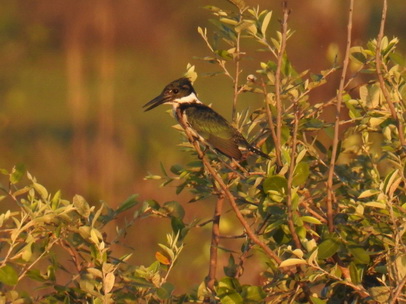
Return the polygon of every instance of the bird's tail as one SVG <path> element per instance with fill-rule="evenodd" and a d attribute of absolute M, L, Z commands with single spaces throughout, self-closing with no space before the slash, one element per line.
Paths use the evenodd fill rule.
<path fill-rule="evenodd" d="M 262 151 L 255 147 L 251 145 L 248 145 L 248 150 L 252 152 L 258 154 L 256 155 L 260 155 L 260 156 L 270 160 L 271 158 L 270 156 L 262 152 Z"/>

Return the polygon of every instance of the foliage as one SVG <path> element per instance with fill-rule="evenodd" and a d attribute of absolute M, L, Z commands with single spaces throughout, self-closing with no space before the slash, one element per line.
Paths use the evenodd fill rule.
<path fill-rule="evenodd" d="M 212 76 L 225 75 L 234 85 L 233 122 L 248 139 L 272 157 L 271 161 L 249 154 L 239 165 L 211 151 L 204 151 L 179 127 L 185 137 L 182 145 L 185 151 L 196 156 L 196 160 L 186 165 L 173 165 L 169 172 L 162 166 L 162 175 L 151 175 L 146 178 L 162 181 L 162 186 L 176 183 L 177 194 L 186 189 L 192 193 L 191 203 L 214 197 L 217 210 L 209 221 L 185 223 L 182 205 L 174 201 L 161 204 L 152 200 L 141 203 L 133 196 L 115 210 L 103 205 L 97 208 L 89 205 L 83 197 L 76 195 L 71 202 L 61 198 L 60 192 L 52 195 L 27 172 L 28 181 L 23 182 L 25 169 L 17 165 L 11 172 L 3 171 L 10 178 L 4 199 L 12 199 L 17 207 L 0 215 L 2 234 L 0 247 L 2 259 L 0 263 L 1 301 L 19 303 L 120 303 L 143 302 L 270 303 L 342 303 L 343 299 L 352 303 L 393 303 L 405 301 L 406 266 L 405 221 L 404 214 L 406 207 L 405 182 L 406 176 L 404 130 L 406 87 L 406 73 L 403 59 L 395 52 L 399 40 L 379 35 L 365 46 L 351 46 L 351 13 L 349 17 L 347 50 L 343 61 L 317 74 L 296 71 L 286 52 L 286 44 L 294 34 L 288 27 L 289 10 L 284 6 L 280 31 L 270 31 L 272 12 L 249 7 L 241 0 L 230 0 L 231 8 L 227 10 L 212 6 L 207 7 L 213 16 L 214 36 L 205 28 L 197 29 L 211 53 L 203 61 L 214 65 L 218 71 Z M 149 215 L 170 219 L 173 231 L 167 236 L 167 244 L 159 244 L 155 262 L 148 266 L 133 266 L 128 263 L 130 254 L 114 258 L 110 244 L 103 231 L 117 216 L 137 205 L 133 221 Z M 213 228 L 209 275 L 196 290 L 187 295 L 175 296 L 169 278 L 180 255 L 185 237 L 196 227 L 211 224 Z M 243 235 L 230 236 L 240 245 L 240 253 L 222 247 L 219 225 L 223 211 L 223 200 L 228 201 L 244 229 Z M 330 75 L 341 73 L 337 94 L 327 101 L 315 102 L 311 94 L 330 81 Z M 243 284 L 246 261 L 256 255 L 263 261 L 259 284 Z M 237 112 L 237 106 L 240 94 L 254 94 L 263 98 L 263 106 L 252 111 Z M 246 70 L 244 65 L 249 56 L 255 60 L 257 47 L 261 52 L 269 55 L 267 61 L 258 61 L 257 71 Z M 215 275 L 219 249 L 228 253 L 230 258 L 221 278 Z M 35 294 L 24 289 L 24 281 L 37 283 Z M 330 122 L 326 113 L 335 109 L 335 121 Z M 119 238 L 133 222 L 117 230 Z M 347 66 L 353 70 L 350 77 L 346 74 Z M 189 66 L 189 73 L 194 73 L 194 68 Z"/>
<path fill-rule="evenodd" d="M 179 179 L 177 193 L 187 189 L 194 194 L 193 201 L 211 197 L 229 197 L 236 202 L 244 222 L 262 240 L 256 241 L 247 233 L 247 240 L 241 247 L 241 252 L 233 254 L 223 279 L 216 279 L 214 286 L 206 285 L 212 292 L 201 292 L 200 296 L 226 303 L 266 302 L 271 303 L 340 303 L 343 298 L 352 303 L 393 302 L 405 298 L 406 265 L 405 226 L 404 212 L 406 207 L 405 184 L 405 144 L 401 134 L 404 130 L 406 86 L 406 72 L 401 56 L 396 53 L 398 38 L 379 37 L 370 41 L 366 47 L 349 46 L 345 61 L 317 74 L 296 71 L 287 56 L 285 46 L 293 32 L 287 28 L 288 8 L 283 10 L 282 30 L 271 36 L 268 29 L 272 15 L 271 11 L 250 8 L 240 2 L 229 1 L 235 5 L 234 10 L 226 10 L 213 6 L 207 7 L 214 17 L 215 33 L 212 39 L 206 27 L 198 29 L 211 54 L 201 59 L 218 67 L 220 71 L 234 83 L 234 123 L 251 141 L 256 143 L 273 157 L 271 162 L 250 155 L 241 163 L 243 171 L 237 167 L 231 168 L 218 161 L 221 156 L 205 153 L 209 163 L 193 162 L 184 167 L 177 165 L 170 169 L 175 176 L 163 174 L 164 185 Z M 244 261 L 253 249 L 264 244 L 273 251 L 267 257 L 261 286 L 241 286 L 240 279 L 244 271 Z M 340 87 L 331 100 L 318 103 L 311 99 L 311 93 L 329 81 L 329 75 L 342 72 Z M 269 53 L 270 60 L 258 63 L 257 71 L 244 71 L 247 75 L 246 80 L 242 80 L 244 60 L 253 53 L 248 42 L 246 50 L 242 46 L 245 41 L 256 41 L 261 47 L 260 51 Z M 245 93 L 259 94 L 264 100 L 264 106 L 249 113 L 236 113 L 235 106 L 239 95 Z M 325 113 L 340 101 L 348 112 L 338 106 L 336 112 L 336 124 L 329 123 Z M 353 74 L 349 78 L 345 72 L 347 66 L 351 67 Z M 338 129 L 346 130 L 339 141 Z M 220 185 L 215 175 L 219 176 L 226 186 Z M 185 143 L 192 153 L 197 148 Z M 326 135 L 332 139 L 333 145 L 324 139 Z M 334 144 L 338 153 L 332 158 Z M 329 203 L 332 211 L 331 220 L 328 214 Z M 209 166 L 215 169 L 214 176 Z M 220 237 L 213 232 L 213 238 Z M 348 113 L 349 118 L 342 118 Z"/>
<path fill-rule="evenodd" d="M 25 175 L 24 166 L 16 166 L 10 173 L 5 170 L 1 172 L 9 176 L 10 189 L 4 189 L 7 193 L 2 199 L 11 198 L 17 207 L 15 211 L 8 211 L 0 215 L 1 236 L 0 249 L 2 258 L 0 264 L 0 280 L 1 284 L 0 303 L 130 303 L 144 300 L 150 303 L 159 303 L 164 299 L 171 297 L 174 286 L 167 280 L 170 272 L 183 247 L 180 232 L 168 234 L 166 244 L 159 244 L 161 249 L 156 254 L 156 261 L 150 265 L 134 267 L 126 262 L 131 258 L 131 253 L 118 257 L 112 256 L 112 247 L 118 240 L 109 243 L 104 232 L 106 225 L 111 222 L 121 213 L 141 203 L 132 195 L 116 209 L 112 209 L 105 205 L 91 207 L 82 196 L 76 195 L 71 202 L 62 198 L 59 191 L 52 195 L 27 172 L 28 182 L 21 182 Z M 157 215 L 167 218 L 177 208 L 179 213 L 182 209 L 176 204 L 172 204 L 172 209 L 161 207 L 155 201 L 143 202 L 134 215 L 134 220 L 146 216 Z M 117 228 L 119 236 L 125 232 L 124 228 Z"/>

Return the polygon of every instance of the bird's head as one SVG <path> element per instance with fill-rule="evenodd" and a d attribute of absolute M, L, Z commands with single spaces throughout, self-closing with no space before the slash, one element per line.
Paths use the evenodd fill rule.
<path fill-rule="evenodd" d="M 172 82 L 165 87 L 160 95 L 156 97 L 144 105 L 145 111 L 148 111 L 162 104 L 170 104 L 186 102 L 198 102 L 195 91 L 189 78 L 183 77 Z"/>

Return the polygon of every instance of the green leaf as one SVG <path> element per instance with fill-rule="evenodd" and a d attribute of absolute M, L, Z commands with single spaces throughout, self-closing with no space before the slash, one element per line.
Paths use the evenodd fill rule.
<path fill-rule="evenodd" d="M 378 286 L 374 287 L 371 287 L 369 290 L 370 294 L 372 295 L 373 299 L 379 303 L 389 303 L 391 293 L 391 289 L 389 287 L 385 286 Z"/>
<path fill-rule="evenodd" d="M 116 215 L 117 214 L 121 213 L 131 208 L 139 203 L 136 199 L 138 196 L 137 194 L 133 194 L 124 201 L 116 211 Z"/>
<path fill-rule="evenodd" d="M 220 22 L 231 25 L 236 26 L 238 23 L 238 21 L 233 19 L 222 17 L 224 18 L 219 18 Z"/>
<path fill-rule="evenodd" d="M 6 265 L 0 268 L 0 282 L 7 285 L 12 286 L 16 285 L 18 282 L 18 275 L 16 271 L 11 265 L 7 264 Z"/>
<path fill-rule="evenodd" d="M 310 168 L 308 163 L 306 162 L 301 162 L 297 164 L 294 172 L 294 176 L 292 182 L 293 186 L 300 186 L 304 184 L 305 184 L 310 173 Z"/>
<path fill-rule="evenodd" d="M 183 171 L 184 170 L 182 166 L 181 165 L 176 164 L 172 166 L 171 165 L 170 171 L 175 174 L 178 175 L 180 175 Z"/>
<path fill-rule="evenodd" d="M 351 59 L 358 62 L 362 64 L 365 64 L 367 60 L 367 58 L 363 51 L 362 47 L 355 47 L 351 48 L 351 56 L 350 54 Z"/>
<path fill-rule="evenodd" d="M 243 298 L 245 303 L 250 302 L 260 303 L 266 296 L 266 294 L 262 288 L 258 286 L 254 286 L 246 285 L 244 287 L 243 285 L 243 290 L 241 294 Z"/>
<path fill-rule="evenodd" d="M 365 203 L 365 206 L 377 208 L 381 209 L 385 209 L 386 208 L 386 204 L 380 202 L 376 202 L 372 201 L 373 202 L 369 202 Z"/>
<path fill-rule="evenodd" d="M 370 261 L 370 257 L 369 255 L 364 248 L 360 247 L 350 247 L 349 250 L 351 254 L 352 254 L 354 258 L 354 262 L 357 264 L 368 264 Z"/>
<path fill-rule="evenodd" d="M 228 262 L 228 265 L 223 267 L 224 273 L 226 276 L 231 277 L 235 277 L 237 273 L 238 267 L 238 266 L 235 262 L 234 258 L 232 254 L 230 254 Z"/>
<path fill-rule="evenodd" d="M 36 191 L 41 197 L 41 198 L 45 200 L 48 196 L 48 192 L 46 188 L 42 185 L 34 182 L 33 185 L 33 186 Z"/>
<path fill-rule="evenodd" d="M 395 169 L 386 176 L 384 181 L 384 185 L 383 189 L 385 193 L 388 193 L 390 189 L 391 186 L 395 180 L 398 175 L 398 173 L 399 169 Z"/>
<path fill-rule="evenodd" d="M 322 242 L 318 247 L 318 258 L 321 259 L 326 259 L 330 257 L 335 254 L 338 250 L 340 246 L 340 242 L 335 238 L 329 238 Z"/>
<path fill-rule="evenodd" d="M 168 299 L 170 298 L 175 288 L 174 285 L 168 282 L 166 282 L 158 289 L 157 290 L 157 294 L 159 298 L 163 300 Z"/>
<path fill-rule="evenodd" d="M 181 218 L 172 216 L 171 221 L 171 225 L 172 229 L 174 232 L 176 234 L 181 231 L 185 228 L 185 224 L 183 222 Z M 186 235 L 182 235 L 183 238 Z"/>
<path fill-rule="evenodd" d="M 345 104 L 349 111 L 349 116 L 354 119 L 357 118 L 362 117 L 361 113 L 355 108 L 353 104 L 351 104 L 351 101 L 345 101 Z"/>
<path fill-rule="evenodd" d="M 25 165 L 23 164 L 17 164 L 17 165 L 13 167 L 9 180 L 11 184 L 15 184 L 19 182 L 22 178 L 26 171 Z"/>
<path fill-rule="evenodd" d="M 241 291 L 241 287 L 239 282 L 236 278 L 226 277 L 219 281 L 218 286 L 221 287 L 234 290 Z"/>
<path fill-rule="evenodd" d="M 353 262 L 351 262 L 349 268 L 351 280 L 354 284 L 359 284 L 362 282 L 363 272 L 363 267 L 359 266 Z"/>
<path fill-rule="evenodd" d="M 320 299 L 313 296 L 311 296 L 310 299 L 311 303 L 314 304 L 326 304 L 327 302 L 327 300 Z"/>
<path fill-rule="evenodd" d="M 223 304 L 242 304 L 245 302 L 244 301 L 241 295 L 238 293 L 234 291 L 230 291 L 226 289 L 222 288 L 219 288 L 215 291 L 217 291 L 217 294 L 220 298 L 220 302 Z"/>
<path fill-rule="evenodd" d="M 183 219 L 185 213 L 184 209 L 180 203 L 176 201 L 170 201 L 165 203 L 164 202 L 163 208 L 165 208 L 171 216 Z"/>
<path fill-rule="evenodd" d="M 27 277 L 28 277 L 33 280 L 39 281 L 40 282 L 44 282 L 48 280 L 41 274 L 40 270 L 36 269 L 32 269 L 27 272 Z"/>
<path fill-rule="evenodd" d="M 232 53 L 231 55 L 227 50 L 216 50 L 215 53 L 222 58 L 226 60 L 230 60 L 233 59 Z"/>
<path fill-rule="evenodd" d="M 310 216 L 303 216 L 301 217 L 300 217 L 302 221 L 313 224 L 321 225 L 322 223 L 321 221 L 314 217 Z"/>
<path fill-rule="evenodd" d="M 79 195 L 75 195 L 73 199 L 73 205 L 76 207 L 78 214 L 86 218 L 88 218 L 90 214 L 90 207 L 89 205 L 83 197 Z"/>
<path fill-rule="evenodd" d="M 277 192 L 281 194 L 285 194 L 287 191 L 287 181 L 285 177 L 278 175 L 273 175 L 273 176 L 266 178 L 263 183 L 263 188 L 265 193 L 270 192 L 268 191 L 273 191 Z"/>

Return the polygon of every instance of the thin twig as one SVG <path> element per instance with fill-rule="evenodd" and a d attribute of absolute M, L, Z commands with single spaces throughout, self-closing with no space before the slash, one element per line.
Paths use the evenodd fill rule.
<path fill-rule="evenodd" d="M 43 250 L 43 251 L 32 263 L 21 272 L 18 278 L 18 281 L 22 280 L 25 276 L 27 272 L 47 254 L 48 254 L 50 250 L 57 241 L 58 243 L 58 239 L 55 239 L 47 245 L 47 248 Z"/>
<path fill-rule="evenodd" d="M 406 275 L 405 275 L 400 283 L 398 283 L 398 285 L 395 290 L 396 290 L 394 294 L 392 299 L 391 300 L 390 304 L 395 304 L 398 299 L 399 296 L 403 288 L 406 283 Z"/>
<path fill-rule="evenodd" d="M 289 229 L 296 247 L 296 248 L 301 249 L 302 247 L 299 238 L 295 229 L 294 221 L 293 217 L 292 196 L 292 187 L 294 171 L 296 164 L 297 137 L 298 133 L 299 118 L 300 114 L 299 113 L 299 109 L 296 108 L 294 122 L 294 128 L 292 136 L 291 159 L 289 166 L 289 172 L 287 184 L 287 209 L 288 221 L 287 219 Z M 296 107 L 298 106 L 296 101 Z"/>
<path fill-rule="evenodd" d="M 283 13 L 282 28 L 282 32 L 281 43 L 277 58 L 277 67 L 275 77 L 275 93 L 277 117 L 276 118 L 276 136 L 275 149 L 278 150 L 280 155 L 281 143 L 282 118 L 282 106 L 281 95 L 282 91 L 281 84 L 281 77 L 282 63 L 285 52 L 287 36 L 287 24 L 289 13 L 287 6 L 287 2 L 285 0 L 283 3 Z"/>
<path fill-rule="evenodd" d="M 362 298 L 366 298 L 370 297 L 370 295 L 366 289 L 360 284 L 358 285 L 351 282 L 351 279 L 341 280 L 343 279 L 325 270 L 318 265 L 314 264 L 307 264 L 311 267 L 321 272 L 328 277 L 333 279 L 345 285 L 350 287 L 359 294 Z M 352 3 L 353 0 L 351 0 Z"/>
<path fill-rule="evenodd" d="M 210 251 L 209 274 L 208 272 L 207 286 L 210 290 L 214 291 L 214 287 L 216 279 L 216 275 L 218 255 L 218 249 L 220 233 L 219 224 L 220 226 L 220 219 L 223 207 L 224 197 L 222 194 L 219 194 L 217 200 L 213 218 L 212 233 Z"/>
<path fill-rule="evenodd" d="M 339 140 L 340 118 L 342 99 L 343 95 L 346 76 L 349 63 L 350 49 L 351 45 L 352 27 L 353 10 L 354 4 L 354 0 L 350 0 L 350 4 L 347 27 L 347 41 L 345 55 L 343 63 L 343 68 L 340 81 L 339 88 L 337 95 L 336 108 L 335 119 L 334 134 L 332 146 L 332 151 L 328 174 L 327 185 L 327 218 L 329 231 L 332 232 L 334 231 L 334 212 L 333 203 L 335 199 L 333 189 L 333 178 L 335 170 L 335 165 L 337 154 Z"/>
<path fill-rule="evenodd" d="M 279 146 L 277 149 L 277 141 L 278 143 L 277 136 L 275 130 L 275 124 L 274 124 L 270 105 L 272 101 L 268 100 L 268 95 L 266 90 L 266 86 L 263 80 L 262 81 L 262 86 L 265 99 L 265 108 L 269 127 L 273 141 L 275 145 L 275 149 L 276 161 L 277 164 L 281 169 L 282 165 L 281 156 L 281 152 Z"/>
<path fill-rule="evenodd" d="M 393 118 L 397 123 L 399 138 L 401 145 L 405 146 L 406 144 L 404 136 L 404 129 L 402 120 L 398 116 L 396 112 L 395 107 L 391 98 L 388 90 L 385 84 L 384 78 L 382 74 L 382 67 L 383 63 L 382 60 L 381 47 L 382 41 L 384 34 L 384 30 L 387 12 L 387 0 L 383 0 L 383 6 L 380 27 L 379 33 L 377 38 L 376 55 L 375 60 L 376 58 L 376 70 L 381 90 L 388 105 L 390 111 Z"/>
<path fill-rule="evenodd" d="M 233 82 L 234 86 L 234 96 L 233 101 L 232 116 L 232 120 L 235 124 L 237 115 L 237 102 L 239 94 L 241 91 L 239 88 L 239 77 L 241 72 L 240 69 L 240 48 L 241 32 L 237 32 L 236 43 L 236 55 L 234 59 L 235 63 L 235 74 Z M 240 13 L 240 17 L 241 19 L 242 12 L 241 10 Z"/>

